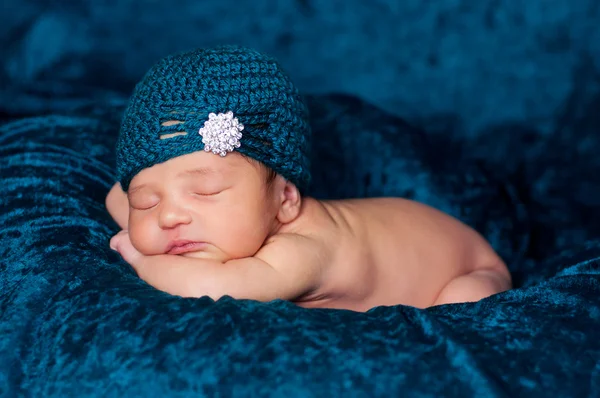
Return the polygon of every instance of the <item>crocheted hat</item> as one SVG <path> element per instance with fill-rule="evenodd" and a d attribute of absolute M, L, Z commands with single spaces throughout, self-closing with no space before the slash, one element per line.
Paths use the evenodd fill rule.
<path fill-rule="evenodd" d="M 216 48 L 199 49 L 166 57 L 153 66 L 136 86 L 124 115 L 117 144 L 117 177 L 124 191 L 128 190 L 131 179 L 143 169 L 179 156 L 202 150 L 206 150 L 222 156 L 235 150 L 262 163 L 296 185 L 302 191 L 310 183 L 309 150 L 310 130 L 306 105 L 290 79 L 275 60 L 255 50 L 236 46 L 221 46 Z"/>

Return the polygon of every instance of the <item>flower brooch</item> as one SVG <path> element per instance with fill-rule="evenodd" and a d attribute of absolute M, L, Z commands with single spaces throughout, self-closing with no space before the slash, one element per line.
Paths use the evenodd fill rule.
<path fill-rule="evenodd" d="M 234 116 L 232 111 L 225 113 L 210 113 L 208 118 L 203 127 L 199 129 L 199 134 L 203 137 L 202 141 L 205 145 L 204 150 L 224 157 L 228 152 L 232 152 L 235 148 L 239 148 L 242 135 L 241 131 L 245 128 Z"/>

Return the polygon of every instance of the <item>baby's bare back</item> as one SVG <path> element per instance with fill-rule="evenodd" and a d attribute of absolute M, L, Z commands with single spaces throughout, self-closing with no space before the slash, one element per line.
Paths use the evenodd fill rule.
<path fill-rule="evenodd" d="M 442 290 L 454 279 L 480 269 L 498 270 L 504 274 L 508 274 L 505 265 L 486 241 L 477 232 L 454 218 L 428 206 L 399 198 L 383 198 L 320 202 L 307 197 L 304 210 L 296 225 L 296 233 L 310 235 L 327 249 L 328 264 L 323 264 L 323 277 L 319 287 L 298 301 L 299 305 L 310 307 L 348 308 L 364 311 L 375 306 L 402 304 L 421 307 L 432 306 Z"/>

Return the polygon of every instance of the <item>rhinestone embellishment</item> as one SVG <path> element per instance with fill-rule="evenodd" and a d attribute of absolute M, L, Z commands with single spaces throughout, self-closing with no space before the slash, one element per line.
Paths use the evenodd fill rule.
<path fill-rule="evenodd" d="M 199 130 L 199 134 L 203 137 L 202 141 L 205 145 L 204 150 L 224 157 L 228 152 L 232 152 L 235 148 L 239 148 L 242 135 L 241 131 L 245 127 L 234 117 L 233 112 L 229 111 L 226 113 L 210 113 L 207 121 L 205 121 L 204 126 Z"/>

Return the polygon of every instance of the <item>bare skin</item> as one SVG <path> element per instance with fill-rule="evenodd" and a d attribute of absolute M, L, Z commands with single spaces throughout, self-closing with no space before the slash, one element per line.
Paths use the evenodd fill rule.
<path fill-rule="evenodd" d="M 429 206 L 398 198 L 361 199 L 338 201 L 321 201 L 301 196 L 295 186 L 278 175 L 270 185 L 266 183 L 266 169 L 234 152 L 223 158 L 204 151 L 175 158 L 142 171 L 132 181 L 128 193 L 124 193 L 117 182 L 106 199 L 107 209 L 123 230 L 111 240 L 111 244 L 148 284 L 169 293 L 185 297 L 211 296 L 214 300 L 226 295 L 236 298 L 266 301 L 283 298 L 306 308 L 333 308 L 365 311 L 376 306 L 401 304 L 422 308 L 443 304 L 476 301 L 511 288 L 511 277 L 503 261 L 477 232 L 455 219 Z"/>

